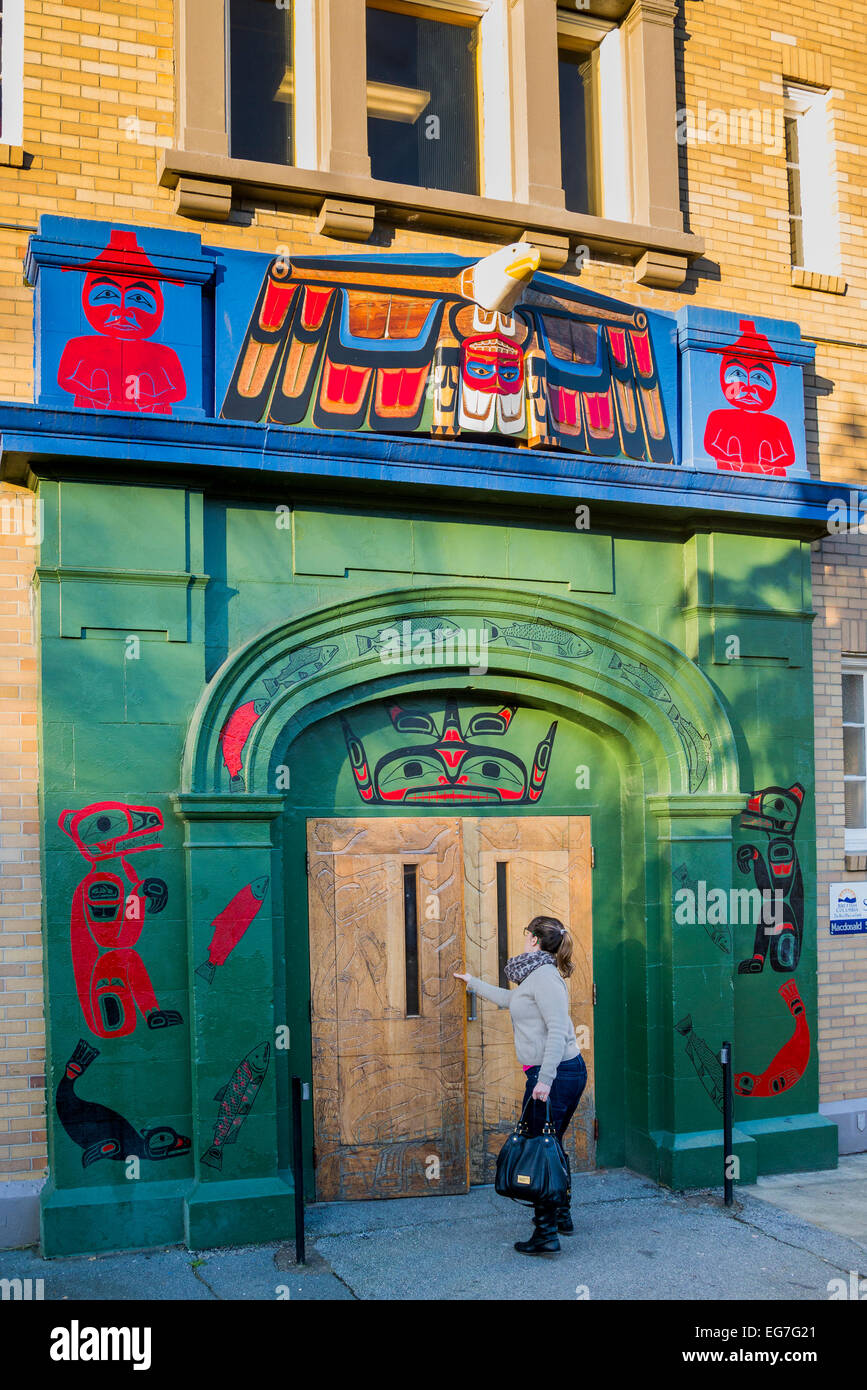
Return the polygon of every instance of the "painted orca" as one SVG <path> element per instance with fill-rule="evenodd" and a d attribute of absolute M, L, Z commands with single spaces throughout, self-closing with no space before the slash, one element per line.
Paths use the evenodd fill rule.
<path fill-rule="evenodd" d="M 139 1132 L 117 1112 L 101 1103 L 84 1100 L 76 1094 L 75 1085 L 100 1052 L 81 1038 L 69 1060 L 57 1089 L 56 1106 L 59 1119 L 70 1138 L 83 1149 L 82 1166 L 87 1167 L 102 1159 L 123 1161 L 133 1156 L 143 1159 L 157 1160 L 186 1154 L 190 1149 L 192 1141 L 166 1125 L 152 1127 Z"/>

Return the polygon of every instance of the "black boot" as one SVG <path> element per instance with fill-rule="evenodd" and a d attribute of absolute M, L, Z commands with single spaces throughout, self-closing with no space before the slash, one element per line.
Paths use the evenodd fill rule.
<path fill-rule="evenodd" d="M 557 1253 L 561 1248 L 557 1233 L 556 1207 L 552 1204 L 536 1204 L 533 1222 L 535 1230 L 529 1241 L 515 1242 L 514 1247 L 517 1252 L 533 1255 L 543 1255 Z"/>
<path fill-rule="evenodd" d="M 571 1215 L 571 1172 L 568 1154 L 564 1152 L 566 1162 L 567 1172 L 569 1176 L 569 1184 L 565 1200 L 557 1205 L 556 1212 L 556 1225 L 559 1233 L 570 1235 L 574 1233 L 574 1227 Z"/>

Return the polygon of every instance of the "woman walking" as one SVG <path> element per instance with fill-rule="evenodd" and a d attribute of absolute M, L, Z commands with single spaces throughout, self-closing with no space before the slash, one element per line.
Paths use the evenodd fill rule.
<path fill-rule="evenodd" d="M 571 938 L 559 919 L 537 915 L 525 930 L 526 951 L 507 960 L 505 975 L 517 988 L 513 990 L 498 988 L 466 973 L 454 972 L 475 993 L 510 1011 L 517 1055 L 527 1077 L 522 1106 L 529 1104 L 526 1116 L 529 1134 L 540 1134 L 545 1120 L 545 1101 L 549 1102 L 552 1122 L 561 1141 L 587 1083 L 586 1065 L 580 1054 L 568 1008 L 568 993 L 563 980 L 573 974 Z M 561 1250 L 558 1233 L 572 1234 L 571 1187 L 563 1204 L 539 1202 L 534 1204 L 534 1232 L 530 1240 L 514 1243 L 517 1251 L 538 1256 Z"/>

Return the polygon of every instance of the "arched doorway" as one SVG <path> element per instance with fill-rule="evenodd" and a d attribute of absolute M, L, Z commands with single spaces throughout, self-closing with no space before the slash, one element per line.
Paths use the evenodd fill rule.
<path fill-rule="evenodd" d="M 429 718 L 444 719 L 449 700 L 476 713 L 512 705 L 529 728 L 525 771 L 545 739 L 540 726 L 589 730 L 617 768 L 617 829 L 607 828 L 592 896 L 597 929 L 593 979 L 602 986 L 606 1026 L 596 1054 L 601 1162 L 626 1162 L 657 1173 L 680 1125 L 672 1077 L 670 1004 L 659 990 L 660 968 L 671 970 L 670 900 L 672 859 L 679 840 L 688 840 L 716 878 L 730 872 L 731 816 L 742 807 L 735 740 L 723 706 L 705 676 L 684 654 L 650 633 L 583 603 L 547 598 L 542 619 L 534 595 L 499 586 L 446 585 L 382 593 L 306 616 L 262 634 L 234 655 L 215 676 L 200 701 L 187 739 L 178 809 L 187 821 L 188 879 L 194 940 L 209 920 L 212 874 L 230 872 L 237 883 L 271 880 L 272 957 L 242 1003 L 248 1035 L 285 1027 L 292 1044 L 278 1059 L 272 1174 L 288 1168 L 287 1088 L 290 1070 L 309 1078 L 312 1058 L 310 944 L 307 905 L 307 822 L 339 819 L 349 806 L 358 821 L 406 818 L 406 799 L 388 800 L 373 768 L 358 770 L 341 724 L 367 710 L 422 703 Z M 436 641 L 417 663 L 412 640 L 426 628 L 432 639 L 437 630 L 465 638 L 464 661 L 437 662 Z M 336 780 L 327 787 L 298 754 L 321 728 Z M 503 818 L 500 805 L 484 803 L 445 818 L 484 825 Z M 587 809 L 577 783 L 552 806 L 567 820 Z M 550 809 L 542 795 L 513 810 L 511 820 L 541 822 Z M 442 802 L 410 802 L 416 822 L 444 814 Z M 383 657 L 395 635 L 410 638 L 398 661 Z M 206 1038 L 200 1051 L 203 1088 L 209 1085 Z M 487 632 L 483 663 L 478 639 Z M 721 989 L 720 1008 L 732 1007 Z M 600 976 L 600 942 L 606 965 Z"/>

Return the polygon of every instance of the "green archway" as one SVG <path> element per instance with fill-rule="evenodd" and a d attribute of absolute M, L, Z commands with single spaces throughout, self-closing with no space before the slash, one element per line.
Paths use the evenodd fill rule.
<path fill-rule="evenodd" d="M 232 788 L 220 737 L 234 713 L 256 701 L 260 711 L 250 710 L 245 719 L 252 719 L 241 750 L 243 788 L 236 779 L 235 789 L 267 795 L 269 765 L 276 740 L 290 720 L 296 729 L 360 699 L 395 694 L 419 674 L 419 666 L 386 664 L 376 643 L 376 632 L 434 616 L 453 625 L 456 644 L 464 634 L 470 654 L 478 654 L 480 632 L 499 633 L 488 641 L 484 675 L 472 677 L 469 664 L 447 666 L 449 679 L 456 688 L 516 688 L 532 681 L 535 698 L 616 730 L 628 740 L 644 767 L 647 792 L 695 794 L 737 793 L 739 781 L 736 741 L 726 713 L 707 677 L 681 651 L 646 630 L 583 603 L 546 596 L 542 617 L 538 596 L 501 586 L 447 586 L 392 590 L 328 608 L 265 631 L 232 655 L 215 675 L 196 707 L 184 750 L 181 792 L 219 793 Z M 552 638 L 520 636 L 531 628 L 558 634 Z M 424 665 L 427 674 L 439 678 L 447 672 L 442 665 Z"/>

